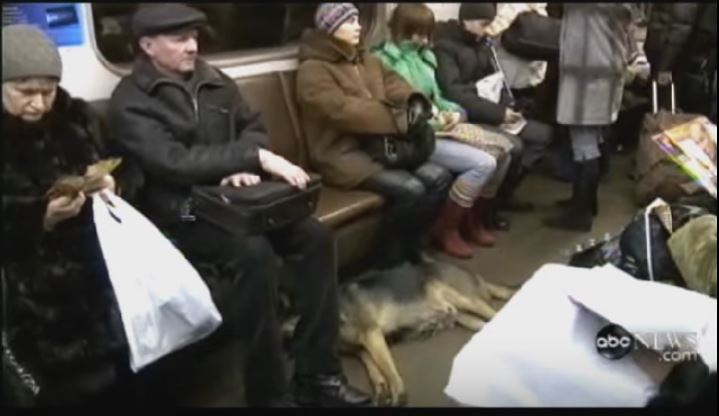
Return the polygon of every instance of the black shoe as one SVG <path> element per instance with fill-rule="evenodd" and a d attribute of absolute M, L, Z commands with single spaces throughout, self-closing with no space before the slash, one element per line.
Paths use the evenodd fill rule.
<path fill-rule="evenodd" d="M 320 376 L 312 376 L 296 377 L 295 382 L 295 400 L 300 406 L 307 407 L 372 407 L 372 401 L 370 396 L 348 384 L 346 378 L 340 375 L 322 375 Z"/>
<path fill-rule="evenodd" d="M 508 231 L 511 227 L 511 224 L 508 218 L 500 214 L 498 207 L 498 202 L 496 198 L 492 199 L 484 199 L 483 197 L 481 203 L 484 208 L 482 210 L 482 220 L 485 227 L 490 230 Z"/>
<path fill-rule="evenodd" d="M 509 231 L 511 228 L 511 224 L 509 219 L 501 215 L 499 212 L 495 211 L 496 212 L 489 213 L 485 221 L 485 225 L 489 230 Z"/>

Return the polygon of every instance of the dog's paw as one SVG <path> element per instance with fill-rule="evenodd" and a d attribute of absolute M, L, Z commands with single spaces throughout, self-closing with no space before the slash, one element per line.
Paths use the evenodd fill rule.
<path fill-rule="evenodd" d="M 395 407 L 403 407 L 407 406 L 408 402 L 408 395 L 406 391 L 407 390 L 403 390 L 398 392 L 393 396 L 393 403 Z"/>
<path fill-rule="evenodd" d="M 375 387 L 373 400 L 376 405 L 380 407 L 389 407 L 393 405 L 392 400 L 393 402 L 392 394 L 389 387 L 385 382 Z"/>

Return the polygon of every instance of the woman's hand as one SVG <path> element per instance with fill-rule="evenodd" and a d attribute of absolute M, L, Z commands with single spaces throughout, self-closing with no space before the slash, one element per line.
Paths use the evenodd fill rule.
<path fill-rule="evenodd" d="M 98 181 L 98 185 L 87 191 L 88 194 L 91 195 L 98 192 L 105 191 L 109 191 L 115 194 L 116 188 L 116 183 L 113 176 L 108 174 L 109 175 L 104 175 L 100 181 Z"/>
<path fill-rule="evenodd" d="M 461 123 L 463 117 L 461 113 L 457 112 L 441 112 L 438 116 L 438 120 L 442 131 L 450 131 L 460 123 Z"/>
<path fill-rule="evenodd" d="M 79 214 L 86 200 L 86 197 L 84 193 L 79 193 L 76 197 L 62 196 L 50 200 L 48 204 L 45 217 L 43 221 L 43 228 L 47 231 L 52 231 L 55 227 L 59 223 L 74 217 Z"/>
<path fill-rule="evenodd" d="M 513 124 L 519 122 L 522 118 L 522 117 L 521 113 L 515 111 L 510 108 L 507 108 L 505 114 L 505 124 Z"/>

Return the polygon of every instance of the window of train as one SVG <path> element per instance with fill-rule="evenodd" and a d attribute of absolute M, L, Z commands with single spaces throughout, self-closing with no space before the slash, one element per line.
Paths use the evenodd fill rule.
<path fill-rule="evenodd" d="M 201 31 L 199 41 L 201 54 L 211 61 L 213 57 L 248 56 L 297 45 L 299 38 L 305 29 L 314 26 L 314 14 L 319 3 L 206 3 L 184 3 L 200 10 L 206 14 L 208 19 L 208 29 Z M 131 63 L 134 57 L 134 47 L 130 30 L 130 21 L 133 14 L 142 3 L 97 3 L 92 5 L 93 24 L 98 51 L 110 64 L 123 66 Z M 366 31 L 370 29 L 376 13 L 377 5 L 373 3 L 357 3 L 361 16 L 361 22 Z"/>

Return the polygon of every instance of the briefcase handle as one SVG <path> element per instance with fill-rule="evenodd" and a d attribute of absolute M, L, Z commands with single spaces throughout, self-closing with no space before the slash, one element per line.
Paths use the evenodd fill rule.
<path fill-rule="evenodd" d="M 658 95 L 658 84 L 655 78 L 652 82 L 652 88 L 653 110 L 653 114 L 657 114 L 659 112 Z M 676 104 L 675 85 L 673 81 L 670 83 L 671 97 L 671 113 L 676 115 Z"/>

